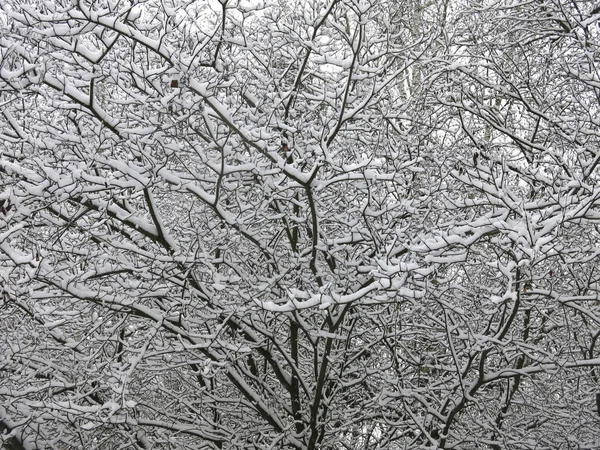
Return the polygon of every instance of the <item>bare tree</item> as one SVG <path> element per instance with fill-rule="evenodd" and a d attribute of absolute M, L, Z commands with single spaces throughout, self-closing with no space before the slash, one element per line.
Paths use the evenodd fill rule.
<path fill-rule="evenodd" d="M 1 175 L 0 214 L 1 304 L 0 427 L 6 448 L 349 449 L 408 448 L 594 448 L 598 424 L 596 342 L 600 333 L 596 268 L 598 250 L 597 125 L 598 79 L 596 63 L 598 13 L 591 4 L 444 2 L 331 1 L 250 3 L 223 0 L 219 2 L 20 2 L 9 0 L 0 16 Z"/>

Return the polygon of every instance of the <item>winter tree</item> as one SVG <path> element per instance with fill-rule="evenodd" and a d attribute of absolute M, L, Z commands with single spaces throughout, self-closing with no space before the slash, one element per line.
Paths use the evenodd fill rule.
<path fill-rule="evenodd" d="M 530 449 L 597 449 L 600 393 L 596 345 L 600 335 L 599 274 L 596 267 L 600 250 L 599 8 L 590 1 L 565 2 L 329 0 L 29 1 L 5 0 L 0 13 L 0 430 L 4 447 L 10 449 Z"/>

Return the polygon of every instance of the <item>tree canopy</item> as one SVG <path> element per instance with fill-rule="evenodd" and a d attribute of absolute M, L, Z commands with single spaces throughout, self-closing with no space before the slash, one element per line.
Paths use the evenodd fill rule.
<path fill-rule="evenodd" d="M 600 7 L 590 1 L 420 0 L 176 0 L 4 0 L 0 10 L 0 438 L 6 449 L 291 449 L 302 450 L 449 449 L 591 449 L 600 447 L 600 360 L 595 348 L 600 334 L 599 272 L 600 238 Z"/>

